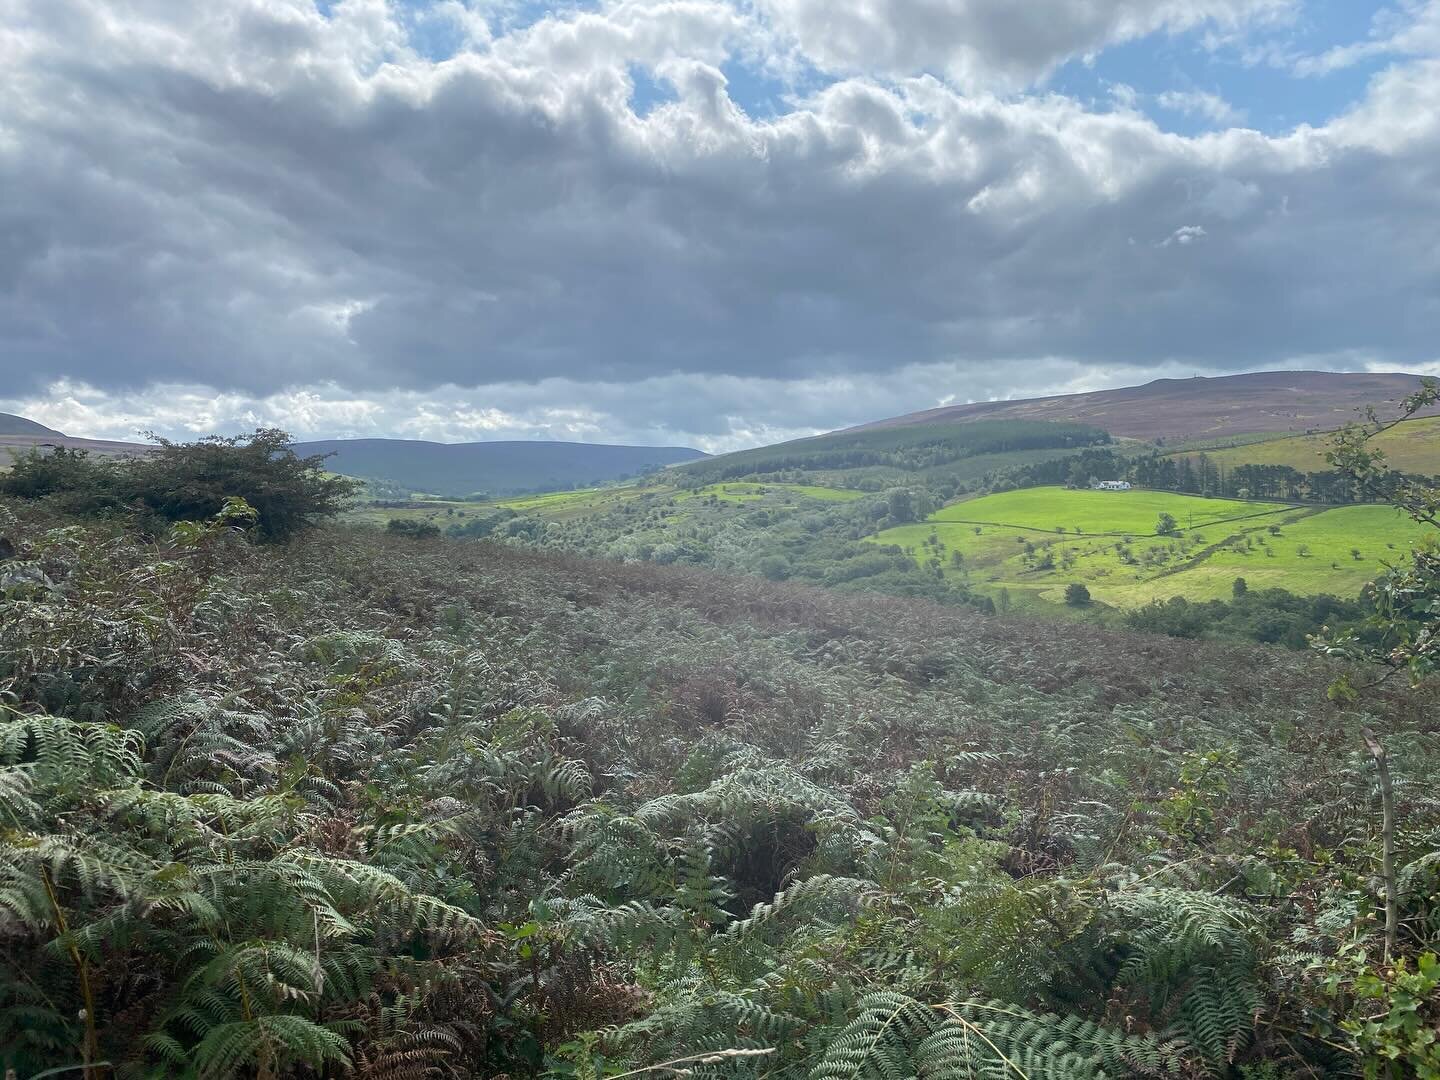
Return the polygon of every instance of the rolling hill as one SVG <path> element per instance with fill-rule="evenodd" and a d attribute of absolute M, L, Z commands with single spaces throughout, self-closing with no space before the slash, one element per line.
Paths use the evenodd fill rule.
<path fill-rule="evenodd" d="M 363 479 L 385 481 L 412 490 L 459 497 L 477 492 L 500 494 L 578 488 L 619 479 L 655 467 L 691 461 L 706 456 L 691 448 L 630 446 L 549 441 L 503 441 L 451 444 L 407 440 L 357 439 L 296 443 L 295 450 L 302 455 L 333 454 L 329 465 L 334 471 Z"/>
<path fill-rule="evenodd" d="M 853 429 L 732 453 L 687 465 L 681 470 L 685 475 L 712 483 L 743 477 L 795 472 L 815 475 L 817 482 L 873 489 L 942 471 L 950 477 L 969 479 L 996 469 L 1064 455 L 1083 447 L 1110 442 L 1108 434 L 1098 428 L 1082 424 L 1024 420 L 989 420 L 973 423 L 938 423 Z"/>
<path fill-rule="evenodd" d="M 1288 466 L 1302 472 L 1328 469 L 1323 454 L 1332 448 L 1330 432 L 1310 435 L 1299 435 L 1207 451 L 1207 455 L 1213 463 L 1226 469 L 1246 464 Z M 1384 452 L 1388 466 L 1404 472 L 1431 475 L 1440 474 L 1440 417 L 1431 416 L 1405 421 L 1375 436 L 1370 446 Z"/>
<path fill-rule="evenodd" d="M 1283 435 L 1337 428 L 1358 417 L 1358 411 L 1371 404 L 1384 416 L 1396 402 L 1419 387 L 1419 376 L 1399 373 L 1341 373 L 1310 371 L 1272 371 L 1211 378 L 1163 379 L 1139 386 L 1077 394 L 946 406 L 887 419 L 847 430 L 851 433 L 914 425 L 985 420 L 1045 420 L 1094 425 L 1119 437 L 1176 442 L 1260 433 Z"/>
<path fill-rule="evenodd" d="M 62 433 L 24 417 L 6 413 L 0 413 L 0 436 L 37 436 L 64 437 Z"/>

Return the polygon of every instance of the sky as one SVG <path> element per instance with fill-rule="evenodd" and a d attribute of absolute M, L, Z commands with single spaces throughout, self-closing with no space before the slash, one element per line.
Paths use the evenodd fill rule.
<path fill-rule="evenodd" d="M 1282 368 L 1440 372 L 1440 0 L 552 0 L 0 0 L 0 406 L 79 436 L 128 439 L 147 429 L 177 438 L 279 425 L 299 438 L 378 436 L 454 441 L 539 438 L 738 449 L 943 404 L 1136 384 L 1155 378 Z"/>

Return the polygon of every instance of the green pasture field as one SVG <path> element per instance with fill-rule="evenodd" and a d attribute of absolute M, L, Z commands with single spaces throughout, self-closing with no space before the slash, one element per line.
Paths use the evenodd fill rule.
<path fill-rule="evenodd" d="M 1161 512 L 1173 514 L 1182 528 L 1205 525 L 1219 520 L 1278 513 L 1289 508 L 1283 503 L 1214 499 L 1157 491 L 1135 490 L 1124 492 L 1074 490 L 1058 487 L 1037 487 L 991 495 L 946 506 L 930 517 L 933 522 L 972 522 L 1003 525 L 1058 534 L 1063 532 L 1153 534 Z"/>
<path fill-rule="evenodd" d="M 1062 604 L 1065 587 L 1073 581 L 1085 584 L 1095 600 L 1117 607 L 1133 607 L 1175 595 L 1195 599 L 1228 598 L 1235 578 L 1243 576 L 1251 589 L 1281 587 L 1297 593 L 1354 596 L 1388 564 L 1402 560 L 1430 531 L 1386 506 L 1296 507 L 1150 492 L 1077 492 L 1045 487 L 1000 494 L 947 506 L 925 522 L 886 530 L 874 538 L 877 543 L 898 544 L 923 564 L 938 565 L 942 574 L 995 597 L 1003 588 L 1013 608 Z M 1155 521 L 1162 510 L 1178 518 L 1182 532 L 1176 537 L 1154 536 Z M 959 567 L 952 562 L 956 550 L 962 555 Z M 1068 518 L 1065 534 L 1055 530 Z"/>
<path fill-rule="evenodd" d="M 1323 432 L 1310 435 L 1300 435 L 1207 452 L 1208 458 L 1226 469 L 1245 464 L 1290 466 L 1301 472 L 1314 472 L 1329 469 L 1323 457 L 1325 451 L 1332 449 L 1333 433 Z M 1440 417 L 1423 417 L 1403 422 L 1373 437 L 1370 447 L 1384 451 L 1389 466 L 1400 471 L 1428 475 L 1440 474 Z M 1183 452 L 1171 456 L 1189 456 Z"/>

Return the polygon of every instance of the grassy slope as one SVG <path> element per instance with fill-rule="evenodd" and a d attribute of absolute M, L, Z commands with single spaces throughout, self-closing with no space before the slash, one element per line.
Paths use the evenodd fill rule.
<path fill-rule="evenodd" d="M 834 433 L 732 453 L 681 467 L 691 475 L 718 482 L 791 469 L 806 470 L 831 483 L 842 480 L 849 486 L 878 486 L 915 479 L 917 472 L 967 473 L 974 476 L 1001 467 L 1062 456 L 1092 443 L 1100 431 L 1090 426 L 1027 420 L 925 424 Z M 954 456 L 939 466 L 905 470 L 886 463 L 886 455 L 909 454 L 942 446 Z M 994 458 L 976 472 L 967 465 L 981 458 Z"/>
<path fill-rule="evenodd" d="M 1061 527 L 1072 533 L 1078 527 L 1086 533 L 1154 533 L 1160 512 L 1169 512 L 1186 528 L 1191 520 L 1198 526 L 1221 519 L 1269 513 L 1285 509 L 1285 504 L 1213 499 L 1151 491 L 1108 492 L 1042 487 L 1007 492 L 953 504 L 932 515 L 935 521 L 974 521 L 1009 525 L 1056 532 Z"/>
<path fill-rule="evenodd" d="M 800 506 L 808 499 L 831 503 L 850 501 L 864 497 L 863 492 L 814 485 L 727 483 L 713 485 L 691 492 L 660 484 L 632 484 L 521 496 L 484 503 L 437 499 L 418 500 L 401 508 L 365 504 L 347 513 L 346 520 L 356 524 L 384 525 L 391 519 L 431 521 L 441 526 L 460 523 L 473 516 L 487 514 L 497 506 L 552 521 L 564 521 L 613 509 L 622 504 L 649 495 L 667 495 L 681 505 L 714 495 L 720 502 L 736 505 Z"/>
<path fill-rule="evenodd" d="M 920 562 L 939 556 L 945 575 L 967 575 L 971 584 L 993 594 L 1005 587 L 1016 606 L 1060 603 L 1067 583 L 1083 581 L 1098 601 L 1128 607 L 1179 594 L 1193 599 L 1228 598 L 1234 578 L 1244 576 L 1252 588 L 1279 586 L 1299 593 L 1353 596 L 1388 563 L 1402 557 L 1426 531 L 1385 506 L 1356 506 L 1322 510 L 1199 498 L 1155 492 L 1105 493 L 1040 488 L 989 496 L 943 508 L 928 522 L 884 531 L 875 540 L 913 549 Z M 1195 527 L 1176 539 L 1153 536 L 1155 518 L 1164 509 L 1186 526 L 1193 512 Z M 1031 569 L 1023 560 L 1026 541 L 1041 555 L 1047 543 L 1057 562 L 1053 570 Z M 961 551 L 964 569 L 951 568 L 951 552 Z M 1280 525 L 1280 536 L 1270 535 L 1269 526 Z M 926 546 L 932 534 L 943 547 Z M 1065 535 L 1053 531 L 1067 520 Z M 1132 561 L 1126 563 L 1120 549 L 1127 549 Z"/>
<path fill-rule="evenodd" d="M 1328 469 L 1322 454 L 1331 447 L 1333 436 L 1330 432 L 1284 438 L 1207 452 L 1209 458 L 1228 469 L 1241 464 L 1287 465 L 1304 473 Z M 1424 417 L 1405 422 L 1371 440 L 1373 446 L 1384 451 L 1390 467 L 1406 472 L 1428 475 L 1440 474 L 1440 417 Z"/>
<path fill-rule="evenodd" d="M 677 502 L 712 496 L 724 502 L 741 503 L 764 501 L 767 496 L 779 496 L 782 501 L 793 502 L 806 498 L 829 502 L 846 502 L 864 497 L 865 492 L 815 485 L 807 485 L 784 483 L 754 483 L 733 482 L 713 484 L 693 492 L 685 492 L 677 495 Z"/>

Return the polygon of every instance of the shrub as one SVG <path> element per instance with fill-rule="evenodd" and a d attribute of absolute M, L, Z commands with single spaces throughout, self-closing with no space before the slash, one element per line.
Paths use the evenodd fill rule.
<path fill-rule="evenodd" d="M 391 518 L 387 524 L 387 532 L 393 535 L 423 539 L 438 538 L 441 534 L 439 527 L 432 522 L 412 519 L 403 519 Z"/>
<path fill-rule="evenodd" d="M 1064 599 L 1066 604 L 1073 607 L 1083 607 L 1089 605 L 1092 599 L 1088 589 L 1084 584 L 1077 582 L 1068 585 L 1065 591 Z"/>
<path fill-rule="evenodd" d="M 0 493 L 24 499 L 45 499 L 63 511 L 85 517 L 117 512 L 130 515 L 148 532 L 162 531 L 157 523 L 206 520 L 222 512 L 230 498 L 241 498 L 257 512 L 257 533 L 264 539 L 280 541 L 340 511 L 360 486 L 355 481 L 326 473 L 323 455 L 302 458 L 293 451 L 290 435 L 277 429 L 261 429 L 248 436 L 225 437 L 213 436 L 185 445 L 151 435 L 157 445 L 146 456 L 125 460 L 95 457 L 80 449 L 34 450 L 19 457 L 8 475 L 0 478 Z"/>

